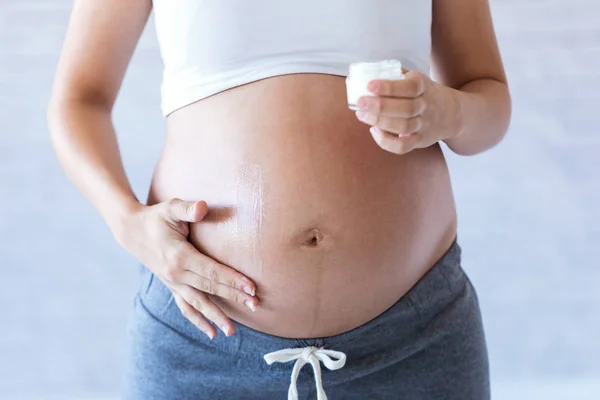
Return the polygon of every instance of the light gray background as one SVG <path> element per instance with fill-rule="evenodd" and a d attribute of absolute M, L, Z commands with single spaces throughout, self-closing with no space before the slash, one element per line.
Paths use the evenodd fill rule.
<path fill-rule="evenodd" d="M 486 323 L 493 373 L 495 399 L 600 399 L 600 258 L 599 114 L 600 86 L 600 6 L 593 0 L 492 0 L 495 23 L 514 97 L 514 116 L 511 130 L 502 144 L 491 152 L 465 159 L 448 154 L 460 215 L 460 239 L 464 249 L 464 265 L 478 289 Z M 137 282 L 137 263 L 115 244 L 108 229 L 90 205 L 69 185 L 51 150 L 45 120 L 45 107 L 71 4 L 65 0 L 0 0 L 0 399 L 116 399 L 121 368 L 125 324 Z M 159 86 L 161 65 L 151 25 L 142 40 L 131 65 L 115 114 L 126 167 L 137 193 L 143 197 L 164 137 L 164 125 L 159 109 Z"/>

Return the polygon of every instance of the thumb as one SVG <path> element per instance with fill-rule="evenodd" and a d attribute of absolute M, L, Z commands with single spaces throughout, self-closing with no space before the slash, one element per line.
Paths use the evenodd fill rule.
<path fill-rule="evenodd" d="M 177 221 L 183 221 L 192 223 L 199 222 L 205 217 L 208 211 L 208 207 L 205 201 L 189 202 L 176 198 L 166 202 L 166 210 L 169 217 Z"/>

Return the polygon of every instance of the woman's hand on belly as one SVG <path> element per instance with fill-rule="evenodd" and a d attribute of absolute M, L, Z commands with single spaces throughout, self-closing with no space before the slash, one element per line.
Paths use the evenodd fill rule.
<path fill-rule="evenodd" d="M 235 326 L 220 308 L 212 302 L 208 294 L 239 302 L 254 311 L 260 302 L 255 295 L 256 290 L 255 283 L 236 270 L 224 265 L 201 253 L 188 241 L 190 230 L 190 223 L 199 223 L 209 211 L 205 202 L 185 202 L 177 198 L 151 206 L 144 206 L 125 221 L 117 240 L 152 271 L 172 292 L 175 300 L 183 315 L 212 339 L 218 333 L 208 320 L 218 325 L 228 337 L 235 332 Z"/>

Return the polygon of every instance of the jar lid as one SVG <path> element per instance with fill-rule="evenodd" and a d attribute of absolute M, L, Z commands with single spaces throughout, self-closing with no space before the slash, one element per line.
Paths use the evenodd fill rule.
<path fill-rule="evenodd" d="M 364 62 L 356 62 L 350 64 L 350 75 L 367 75 L 369 76 L 382 74 L 386 75 L 402 76 L 402 65 L 400 61 L 394 59 L 385 60 Z"/>

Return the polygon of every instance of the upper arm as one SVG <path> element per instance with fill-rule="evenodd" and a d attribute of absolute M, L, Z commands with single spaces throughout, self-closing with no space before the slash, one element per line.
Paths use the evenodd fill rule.
<path fill-rule="evenodd" d="M 75 0 L 57 70 L 53 93 L 53 102 L 60 102 L 66 100 L 80 100 L 92 102 L 111 108 L 114 104 L 129 62 L 148 19 L 152 6 L 152 0 Z"/>
<path fill-rule="evenodd" d="M 433 0 L 432 45 L 433 73 L 441 83 L 457 89 L 474 80 L 483 78 L 492 79 L 506 84 L 506 77 L 495 34 L 488 0 Z"/>

